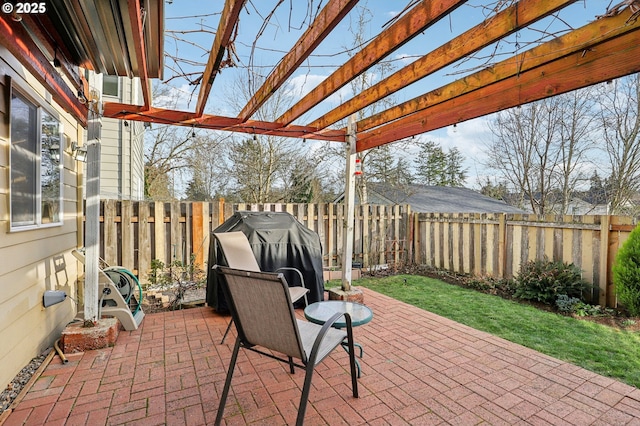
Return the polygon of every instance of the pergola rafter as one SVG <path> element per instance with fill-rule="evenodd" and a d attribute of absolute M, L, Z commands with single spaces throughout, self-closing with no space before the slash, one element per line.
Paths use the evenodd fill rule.
<path fill-rule="evenodd" d="M 238 118 L 204 114 L 199 116 L 193 112 L 172 110 L 154 107 L 146 109 L 142 106 L 110 102 L 105 104 L 103 114 L 106 117 L 128 120 L 206 129 L 211 130 L 218 130 L 251 134 L 260 134 L 307 139 L 324 140 L 336 142 L 345 142 L 346 135 L 344 129 L 321 129 L 307 126 L 293 125 L 282 127 L 278 123 L 254 120 L 243 121 Z"/>
<path fill-rule="evenodd" d="M 468 31 L 418 59 L 412 63 L 346 101 L 326 114 L 309 124 L 313 127 L 324 128 L 343 119 L 356 112 L 441 69 L 511 34 L 517 30 L 551 14 L 576 0 L 548 0 L 542 8 L 540 0 L 523 0 L 488 18 Z"/>
<path fill-rule="evenodd" d="M 565 8 L 577 0 L 524 0 L 516 1 L 381 81 L 307 124 L 295 124 L 300 117 L 421 33 L 465 3 L 465 0 L 418 1 L 371 41 L 277 119 L 271 122 L 251 120 L 251 116 L 285 83 L 354 6 L 357 0 L 331 0 L 291 49 L 275 66 L 263 84 L 235 118 L 204 114 L 204 108 L 216 74 L 220 69 L 224 53 L 236 28 L 244 0 L 227 0 L 202 80 L 195 112 L 174 111 L 113 103 L 105 103 L 104 116 L 109 117 L 255 134 L 262 134 L 345 142 L 346 128 L 331 128 L 335 123 L 444 68 L 464 59 L 545 17 Z M 357 124 L 357 152 L 524 103 L 620 77 L 640 70 L 636 58 L 630 56 L 625 43 L 637 36 L 637 22 L 630 19 L 632 13 L 629 3 L 616 10 L 617 15 L 604 14 L 597 20 L 501 62 L 361 120 Z M 600 56 L 608 58 L 612 66 L 602 66 L 590 75 L 582 73 L 589 63 L 602 61 Z M 574 57 L 574 69 L 565 69 L 568 57 Z M 563 83 L 573 72 L 579 78 Z M 545 82 L 548 89 L 541 91 L 539 82 Z M 613 50 L 602 53 L 604 46 Z"/>
<path fill-rule="evenodd" d="M 409 41 L 421 32 L 463 4 L 467 0 L 445 0 L 436 2 L 427 0 L 423 0 L 381 33 L 370 43 L 348 60 L 338 69 L 280 117 L 276 121 L 282 124 L 287 125 L 315 106 L 397 49 Z"/>
<path fill-rule="evenodd" d="M 48 88 L 54 100 L 73 116 L 81 125 L 86 126 L 88 110 L 86 106 L 82 104 L 73 90 L 49 61 L 39 46 L 32 38 L 30 33 L 11 19 L 10 14 L 0 14 L 0 45 L 4 45 L 14 56 L 22 58 L 24 67 L 42 84 Z"/>
<path fill-rule="evenodd" d="M 201 85 L 195 110 L 197 116 L 202 116 L 204 112 L 205 106 L 216 75 L 219 71 L 226 51 L 230 43 L 233 32 L 238 22 L 240 12 L 246 1 L 247 0 L 226 0 L 219 23 L 217 31 L 201 81 Z"/>
<path fill-rule="evenodd" d="M 500 63 L 489 69 L 481 71 L 359 122 L 358 127 L 359 136 L 357 150 L 362 151 L 394 141 L 519 105 L 564 93 L 608 80 L 614 75 L 626 75 L 640 70 L 640 46 L 638 42 L 640 23 L 626 24 L 627 16 L 619 15 L 603 21 L 598 21 Z"/>
<path fill-rule="evenodd" d="M 137 58 L 146 58 L 147 55 L 145 45 L 143 25 L 140 4 L 140 0 L 128 0 L 128 12 L 129 12 L 133 35 L 133 45 Z M 144 109 L 147 110 L 151 105 L 151 84 L 147 67 L 147 60 L 141 60 L 138 65 L 140 68 L 139 73 L 144 105 Z"/>
<path fill-rule="evenodd" d="M 331 0 L 323 9 L 314 22 L 278 64 L 242 110 L 238 116 L 241 121 L 247 121 L 281 85 L 289 78 L 320 43 L 335 27 L 353 7 L 357 4 L 358 0 Z"/>

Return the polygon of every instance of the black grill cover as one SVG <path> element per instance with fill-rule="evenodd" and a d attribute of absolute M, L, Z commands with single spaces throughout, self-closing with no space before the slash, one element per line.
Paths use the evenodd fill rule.
<path fill-rule="evenodd" d="M 212 232 L 216 233 L 238 231 L 243 232 L 247 237 L 262 271 L 271 272 L 282 267 L 293 267 L 300 270 L 304 278 L 305 285 L 310 291 L 307 296 L 308 302 L 312 303 L 323 300 L 324 290 L 321 241 L 318 234 L 303 225 L 291 215 L 285 212 L 256 212 L 242 211 L 236 213 Z M 219 312 L 229 312 L 219 281 L 223 278 L 212 268 L 216 264 L 228 266 L 212 235 L 209 253 L 207 281 L 207 304 Z M 282 271 L 290 285 L 300 285 L 300 280 L 295 272 Z M 305 305 L 302 298 L 296 305 L 296 307 Z"/>

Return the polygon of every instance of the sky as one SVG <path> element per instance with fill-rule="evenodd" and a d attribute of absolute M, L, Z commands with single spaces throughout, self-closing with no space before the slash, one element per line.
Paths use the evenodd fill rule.
<path fill-rule="evenodd" d="M 239 112 L 226 102 L 232 96 L 238 75 L 245 74 L 250 65 L 256 73 L 265 75 L 297 40 L 306 28 L 312 17 L 327 2 L 316 0 L 284 0 L 272 15 L 269 25 L 262 27 L 262 23 L 277 2 L 254 0 L 248 2 L 241 14 L 235 46 L 234 68 L 225 68 L 216 78 L 206 110 L 210 114 L 234 116 Z M 358 13 L 365 8 L 371 11 L 362 35 L 365 41 L 391 23 L 411 0 L 370 0 L 359 2 L 358 6 L 340 23 L 336 31 L 323 42 L 299 71 L 292 76 L 284 88 L 295 100 L 301 97 L 332 73 L 349 54 L 346 49 L 353 47 L 353 35 Z M 478 60 L 458 63 L 420 81 L 395 94 L 394 99 L 398 102 L 405 101 L 477 70 L 487 62 L 496 62 L 528 48 L 530 43 L 540 38 L 542 34 L 559 34 L 569 28 L 582 26 L 604 12 L 611 3 L 607 0 L 580 0 L 563 11 L 560 19 L 550 17 L 534 25 L 535 31 L 524 32 L 513 37 L 506 43 L 488 48 L 478 54 Z M 177 31 L 165 37 L 165 50 L 167 54 L 191 59 L 192 63 L 181 63 L 180 72 L 203 72 L 207 51 L 211 47 L 223 4 L 222 0 L 203 2 L 188 0 L 174 0 L 165 4 L 165 29 Z M 451 14 L 449 18 L 440 21 L 422 35 L 407 43 L 387 58 L 385 62 L 398 69 L 482 21 L 489 13 L 487 6 L 494 6 L 499 1 L 471 0 Z M 483 146 L 491 137 L 487 124 L 489 116 L 472 120 L 424 134 L 418 138 L 437 142 L 445 149 L 458 148 L 466 158 L 465 165 L 468 175 L 467 186 L 476 189 L 488 174 L 483 165 L 484 157 Z M 175 64 L 168 58 L 165 70 L 164 79 L 179 91 L 181 102 L 177 108 L 190 111 L 194 110 L 198 87 L 181 78 L 176 78 Z M 313 109 L 298 121 L 302 124 L 316 118 L 352 95 L 351 87 L 345 86 L 322 106 Z M 380 80 L 381 75 L 378 70 L 372 70 L 371 79 Z M 198 27 L 201 32 L 191 32 Z"/>

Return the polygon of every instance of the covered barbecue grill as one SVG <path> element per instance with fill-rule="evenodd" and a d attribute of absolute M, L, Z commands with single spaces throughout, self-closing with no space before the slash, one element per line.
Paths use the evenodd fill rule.
<path fill-rule="evenodd" d="M 267 272 L 283 267 L 294 267 L 300 271 L 304 279 L 304 284 L 309 290 L 307 297 L 309 304 L 323 300 L 324 292 L 322 257 L 322 248 L 319 235 L 303 225 L 291 215 L 285 212 L 258 212 L 242 211 L 236 213 L 212 232 L 216 233 L 238 231 L 244 232 L 248 239 L 261 270 Z M 206 303 L 219 312 L 227 312 L 228 308 L 219 283 L 221 278 L 217 272 L 211 269 L 216 264 L 227 265 L 223 255 L 216 245 L 215 240 L 212 235 L 209 249 Z M 295 272 L 284 272 L 290 285 L 300 285 L 300 281 Z"/>

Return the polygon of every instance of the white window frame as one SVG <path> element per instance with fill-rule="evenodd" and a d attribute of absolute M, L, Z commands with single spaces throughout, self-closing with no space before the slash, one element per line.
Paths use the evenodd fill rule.
<path fill-rule="evenodd" d="M 9 146 L 9 215 L 10 231 L 13 232 L 62 226 L 64 221 L 63 198 L 64 176 L 63 161 L 65 140 L 63 129 L 63 124 L 58 113 L 38 97 L 25 88 L 19 87 L 10 80 L 8 85 L 10 89 L 9 102 L 9 135 L 10 139 Z M 36 120 L 37 124 L 35 136 L 36 140 L 35 155 L 35 175 L 34 220 L 22 221 L 14 221 L 13 213 L 14 205 L 14 199 L 13 195 L 14 189 L 12 172 L 14 166 L 13 140 L 12 124 L 13 126 L 12 107 L 14 95 L 36 109 Z M 57 220 L 49 222 L 43 221 L 43 216 L 42 147 L 43 113 L 49 114 L 58 124 L 58 157 L 57 166 L 59 178 L 57 204 Z"/>
<path fill-rule="evenodd" d="M 107 96 L 119 98 L 120 94 L 121 85 L 120 82 L 120 78 L 119 76 L 115 76 L 103 75 L 102 80 L 103 78 L 102 85 L 102 92 L 103 96 Z M 116 90 L 116 94 L 109 93 L 105 93 L 105 84 L 109 84 L 110 85 L 112 84 L 115 83 Z"/>

